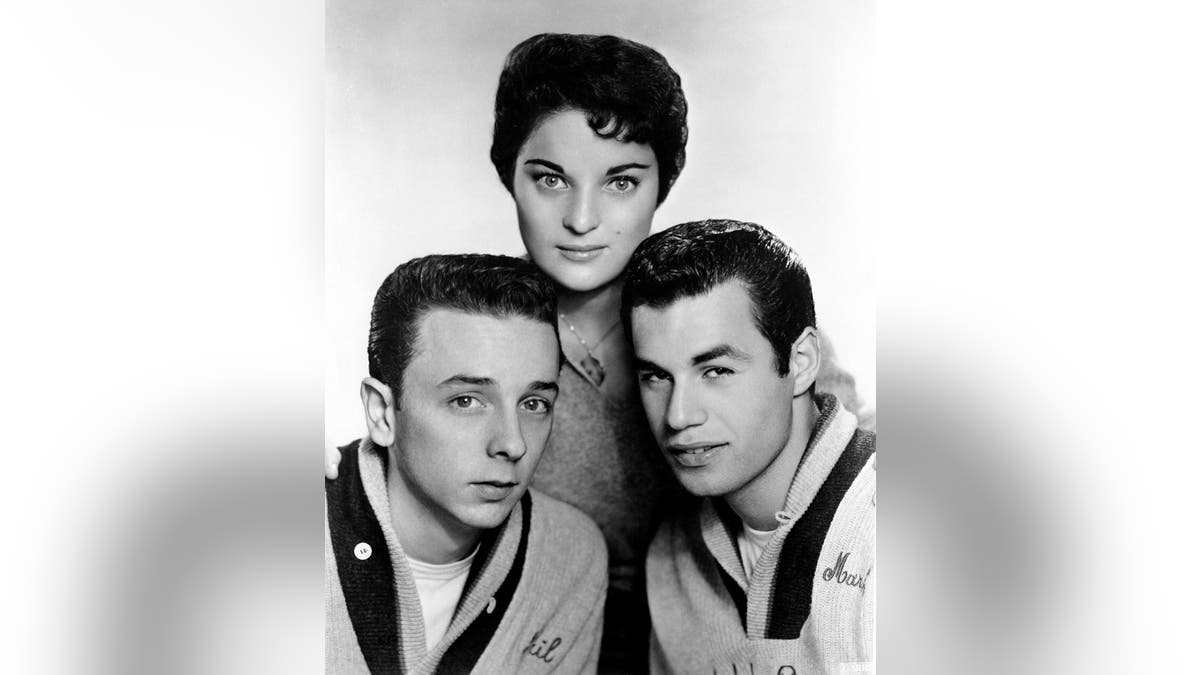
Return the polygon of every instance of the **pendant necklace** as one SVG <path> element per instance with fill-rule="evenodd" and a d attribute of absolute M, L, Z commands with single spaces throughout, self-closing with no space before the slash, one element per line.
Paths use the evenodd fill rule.
<path fill-rule="evenodd" d="M 587 341 L 580 335 L 564 313 L 560 313 L 560 318 L 569 330 L 576 338 L 584 349 L 587 355 L 579 364 L 586 378 L 596 387 L 600 387 L 606 377 L 605 369 L 593 352 Z M 619 317 L 605 332 L 594 345 L 597 349 L 620 323 Z"/>

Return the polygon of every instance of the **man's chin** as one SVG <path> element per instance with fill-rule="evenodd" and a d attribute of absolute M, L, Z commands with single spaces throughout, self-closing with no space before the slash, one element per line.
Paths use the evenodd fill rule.
<path fill-rule="evenodd" d="M 684 471 L 676 470 L 675 475 L 677 480 L 684 489 L 690 494 L 697 497 L 720 497 L 727 492 L 723 482 L 713 479 L 717 478 L 710 473 L 704 474 L 694 471 Z"/>
<path fill-rule="evenodd" d="M 515 506 L 515 499 L 511 505 L 507 502 L 502 502 L 473 505 L 459 512 L 459 520 L 468 527 L 482 531 L 494 529 L 501 526 L 508 517 Z"/>

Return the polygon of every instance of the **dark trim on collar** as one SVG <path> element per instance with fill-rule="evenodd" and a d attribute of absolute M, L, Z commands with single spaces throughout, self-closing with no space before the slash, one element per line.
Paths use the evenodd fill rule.
<path fill-rule="evenodd" d="M 403 650 L 397 616 L 395 579 L 386 541 L 362 484 L 358 453 L 361 443 L 357 441 L 340 448 L 341 460 L 338 479 L 325 481 L 326 502 L 331 543 L 337 567 L 337 575 L 356 637 L 368 667 L 374 673 L 403 673 L 401 657 Z M 361 543 L 369 544 L 372 553 L 364 560 L 358 560 L 353 550 Z"/>
<path fill-rule="evenodd" d="M 812 449 L 827 431 L 829 427 L 842 409 L 840 402 L 834 394 L 815 391 L 813 399 L 818 411 L 818 416 L 811 431 L 807 445 L 801 460 L 802 465 Z"/>
<path fill-rule="evenodd" d="M 532 499 L 528 489 L 520 500 L 522 515 L 520 541 L 511 567 L 505 579 L 493 597 L 495 604 L 491 611 L 483 611 L 448 649 L 440 661 L 436 673 L 466 673 L 472 670 L 494 635 L 511 602 L 522 576 L 527 549 L 531 522 Z M 461 610 L 462 602 L 470 593 L 483 569 L 490 561 L 492 550 L 500 532 L 504 529 L 503 524 L 487 533 L 473 562 L 471 571 L 456 613 Z"/>
<path fill-rule="evenodd" d="M 716 567 L 723 583 L 737 609 L 743 630 L 747 630 L 747 595 L 741 586 L 710 553 L 709 558 Z M 723 525 L 740 563 L 740 551 L 737 540 L 738 534 L 742 525 L 740 519 L 722 499 L 713 499 L 714 509 Z"/>
<path fill-rule="evenodd" d="M 842 454 L 803 515 L 795 523 L 784 541 L 776 570 L 765 638 L 770 639 L 796 639 L 810 614 L 814 579 L 819 556 L 836 511 L 849 488 L 875 451 L 875 433 L 856 429 Z"/>

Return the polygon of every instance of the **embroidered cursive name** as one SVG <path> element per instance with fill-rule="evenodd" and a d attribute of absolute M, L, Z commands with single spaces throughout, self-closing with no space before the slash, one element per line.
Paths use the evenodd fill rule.
<path fill-rule="evenodd" d="M 528 655 L 538 658 L 547 663 L 551 663 L 553 659 L 553 651 L 560 645 L 562 641 L 560 637 L 556 637 L 551 640 L 545 640 L 541 639 L 541 631 L 537 631 L 532 637 L 529 644 L 523 649 L 522 653 Z"/>
<path fill-rule="evenodd" d="M 865 584 L 872 570 L 868 570 L 865 574 L 851 574 L 844 569 L 850 555 L 850 552 L 840 552 L 834 568 L 826 568 L 822 574 L 822 579 L 826 581 L 831 581 L 859 588 L 861 593 L 865 593 Z"/>

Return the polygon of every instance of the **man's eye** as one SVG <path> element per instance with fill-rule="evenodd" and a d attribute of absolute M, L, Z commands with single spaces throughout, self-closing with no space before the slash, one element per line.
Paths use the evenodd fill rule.
<path fill-rule="evenodd" d="M 703 376 L 708 379 L 718 378 L 733 374 L 731 369 L 723 367 L 712 367 L 704 370 Z"/>
<path fill-rule="evenodd" d="M 547 413 L 552 410 L 552 406 L 549 401 L 542 399 L 530 399 L 523 402 L 522 406 L 526 411 L 534 413 Z"/>
<path fill-rule="evenodd" d="M 451 404 L 454 408 L 461 409 L 470 409 L 479 408 L 483 406 L 482 402 L 474 396 L 464 396 L 466 395 L 456 397 L 451 400 Z"/>
<path fill-rule="evenodd" d="M 665 373 L 661 371 L 644 371 L 640 373 L 639 378 L 641 382 L 648 384 L 663 382 L 669 380 L 669 376 Z"/>

